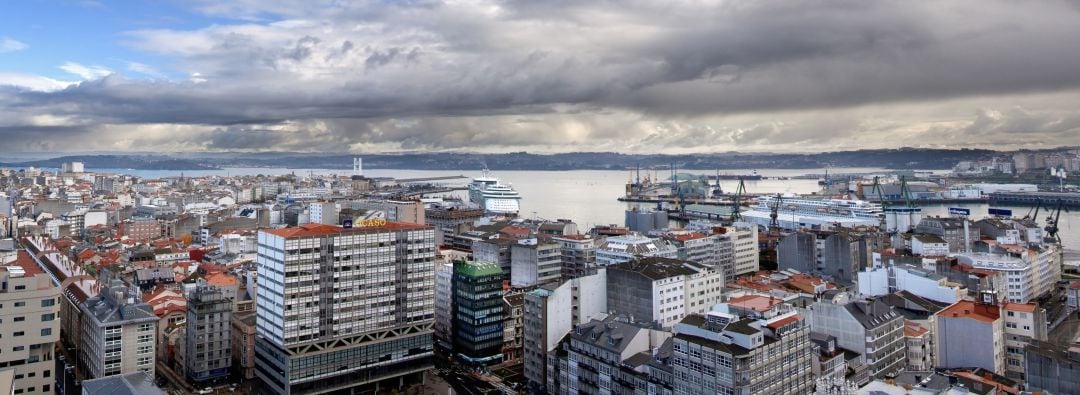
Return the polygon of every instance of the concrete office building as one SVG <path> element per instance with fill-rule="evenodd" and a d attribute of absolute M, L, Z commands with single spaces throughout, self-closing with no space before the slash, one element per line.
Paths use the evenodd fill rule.
<path fill-rule="evenodd" d="M 384 225 L 346 229 L 336 226 L 311 224 L 298 227 L 260 231 L 259 236 L 257 308 L 256 374 L 268 394 L 312 394 L 346 390 L 363 393 L 404 386 L 407 381 L 419 381 L 425 371 L 432 366 L 434 313 L 435 239 L 433 227 L 387 221 Z"/>
<path fill-rule="evenodd" d="M 1004 327 L 999 307 L 995 304 L 985 304 L 966 300 L 962 300 L 938 312 L 935 316 L 936 327 L 935 334 L 937 368 L 964 368 L 979 367 L 1000 374 L 1004 373 Z"/>
<path fill-rule="evenodd" d="M 8 375 L 11 387 L 3 388 L 8 393 L 52 393 L 56 376 L 55 367 L 54 345 L 60 340 L 60 330 L 59 309 L 60 289 L 25 251 L 19 251 L 2 259 L 7 262 L 0 261 L 0 347 L 0 375 Z"/>
<path fill-rule="evenodd" d="M 1054 394 L 1067 394 L 1080 388 L 1080 343 L 1073 343 L 1065 347 L 1040 341 L 1034 341 L 1025 348 L 1025 382 L 1029 391 L 1044 391 Z"/>
<path fill-rule="evenodd" d="M 608 314 L 607 295 L 607 270 L 602 268 L 594 275 L 565 280 L 561 283 L 546 283 L 525 294 L 524 307 L 524 373 L 529 390 L 545 392 L 545 388 L 553 391 L 558 388 L 555 367 L 548 364 L 548 358 L 556 349 L 560 341 L 576 326 L 594 319 L 601 319 Z"/>
<path fill-rule="evenodd" d="M 847 295 L 839 292 L 832 292 L 811 306 L 812 331 L 836 337 L 838 346 L 864 355 L 870 376 L 874 378 L 893 377 L 906 366 L 906 356 L 903 316 L 895 312 L 892 307 L 878 300 L 861 300 L 849 301 Z"/>
<path fill-rule="evenodd" d="M 453 322 L 452 326 L 454 355 L 461 362 L 474 365 L 486 365 L 502 362 L 504 312 L 503 307 L 502 272 L 496 263 L 486 262 L 455 261 L 454 265 L 453 282 Z"/>
<path fill-rule="evenodd" d="M 675 328 L 673 340 L 674 393 L 690 395 L 739 394 L 811 394 L 814 385 L 811 360 L 813 358 L 809 327 L 790 305 L 780 304 L 756 318 L 744 317 L 720 309 L 703 315 L 694 314 L 686 316 Z"/>
<path fill-rule="evenodd" d="M 232 362 L 232 346 L 231 342 L 232 326 L 231 318 L 233 306 L 232 300 L 226 297 L 221 289 L 200 282 L 187 292 L 185 355 L 185 370 L 189 379 L 196 382 L 203 382 L 228 376 Z"/>
<path fill-rule="evenodd" d="M 145 372 L 153 376 L 155 372 L 156 333 L 159 318 L 154 314 L 152 306 L 142 301 L 137 287 L 127 285 L 122 280 L 114 278 L 108 273 L 104 273 L 100 279 L 103 284 L 99 295 L 89 298 L 81 307 L 82 313 L 79 358 L 80 369 L 87 378 L 98 378 L 140 371 Z"/>
<path fill-rule="evenodd" d="M 562 268 L 562 261 L 560 245 L 556 243 L 544 242 L 533 238 L 520 240 L 515 244 L 511 246 L 511 287 L 529 287 L 548 282 L 557 281 L 561 278 Z"/>
<path fill-rule="evenodd" d="M 724 280 L 723 274 L 710 267 L 694 262 L 663 258 L 642 258 L 608 267 L 607 278 L 607 305 L 613 312 L 627 316 L 636 322 L 654 323 L 662 327 L 670 328 L 680 321 L 685 315 L 694 313 L 703 314 L 720 302 Z"/>

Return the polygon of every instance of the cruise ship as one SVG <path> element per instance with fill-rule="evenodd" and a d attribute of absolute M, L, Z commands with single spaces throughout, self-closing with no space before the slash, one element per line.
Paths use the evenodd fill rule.
<path fill-rule="evenodd" d="M 520 208 L 519 202 L 522 197 L 508 184 L 501 184 L 498 179 L 490 175 L 489 171 L 485 168 L 481 176 L 473 179 L 472 183 L 469 186 L 469 194 L 470 202 L 477 204 L 490 214 L 509 215 L 513 216 L 519 212 Z"/>
<path fill-rule="evenodd" d="M 839 199 L 809 198 L 790 195 L 781 197 L 777 220 L 780 227 L 786 230 L 795 230 L 801 228 L 819 229 L 831 227 L 838 224 L 847 227 L 851 227 L 863 225 L 872 226 L 880 226 L 883 213 L 882 207 L 878 204 L 861 200 L 847 199 Z M 758 203 L 747 211 L 740 213 L 744 220 L 768 228 L 771 222 L 771 214 L 776 196 L 766 196 L 758 199 Z"/>

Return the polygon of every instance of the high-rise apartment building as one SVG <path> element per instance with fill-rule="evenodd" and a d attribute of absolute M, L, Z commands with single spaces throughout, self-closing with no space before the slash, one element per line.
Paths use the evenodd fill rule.
<path fill-rule="evenodd" d="M 497 263 L 484 262 L 456 261 L 454 265 L 453 286 L 453 331 L 454 355 L 461 361 L 468 364 L 494 364 L 502 361 L 503 331 L 503 307 L 502 272 Z"/>
<path fill-rule="evenodd" d="M 279 394 L 313 394 L 344 390 L 368 392 L 403 386 L 406 380 L 417 380 L 432 366 L 435 280 L 435 236 L 433 227 L 405 223 L 373 221 L 369 226 L 351 228 L 314 224 L 259 232 L 257 311 L 256 374 L 262 382 L 265 392 Z"/>
<path fill-rule="evenodd" d="M 12 385 L 8 393 L 52 393 L 55 376 L 54 345 L 60 338 L 59 302 L 60 290 L 49 277 L 24 250 L 11 255 L 14 259 L 8 262 L 0 262 L 0 348 L 0 374 L 10 375 Z"/>
<path fill-rule="evenodd" d="M 562 258 L 559 244 L 540 241 L 534 238 L 520 240 L 511 247 L 511 285 L 515 287 L 528 287 L 548 282 L 557 281 L 561 278 L 562 268 Z"/>
<path fill-rule="evenodd" d="M 232 300 L 226 297 L 220 288 L 201 283 L 187 293 L 185 354 L 186 372 L 191 381 L 202 382 L 228 376 L 232 361 L 231 328 Z"/>

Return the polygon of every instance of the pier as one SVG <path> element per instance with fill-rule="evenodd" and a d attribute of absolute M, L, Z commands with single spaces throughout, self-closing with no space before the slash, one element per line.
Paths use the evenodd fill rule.
<path fill-rule="evenodd" d="M 1061 202 L 1062 206 L 1073 207 L 1080 207 L 1080 193 L 1058 192 L 998 192 L 990 194 L 989 201 L 992 204 L 1015 205 L 1035 205 L 1040 203 L 1045 206 L 1053 206 Z"/>

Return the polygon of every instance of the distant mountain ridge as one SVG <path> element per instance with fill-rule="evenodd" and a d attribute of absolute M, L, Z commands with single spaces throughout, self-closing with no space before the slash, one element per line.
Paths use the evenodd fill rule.
<path fill-rule="evenodd" d="M 731 153 L 674 155 L 660 154 L 627 154 L 608 152 L 583 152 L 552 154 L 536 154 L 517 152 L 503 154 L 447 153 L 361 154 L 259 153 L 189 153 L 180 158 L 164 155 L 70 155 L 43 160 L 0 164 L 6 167 L 59 167 L 62 162 L 82 161 L 88 169 L 125 168 L 144 170 L 202 170 L 229 167 L 348 169 L 352 167 L 352 157 L 362 157 L 366 168 L 414 169 L 419 170 L 472 170 L 484 167 L 501 170 L 587 170 L 649 168 L 667 168 L 673 163 L 682 169 L 695 170 L 730 169 L 765 169 L 774 168 L 807 169 L 826 167 L 873 167 L 899 169 L 949 169 L 959 161 L 984 159 L 1005 154 L 998 151 L 975 149 L 934 149 L 900 148 L 799 154 L 781 153 Z"/>

